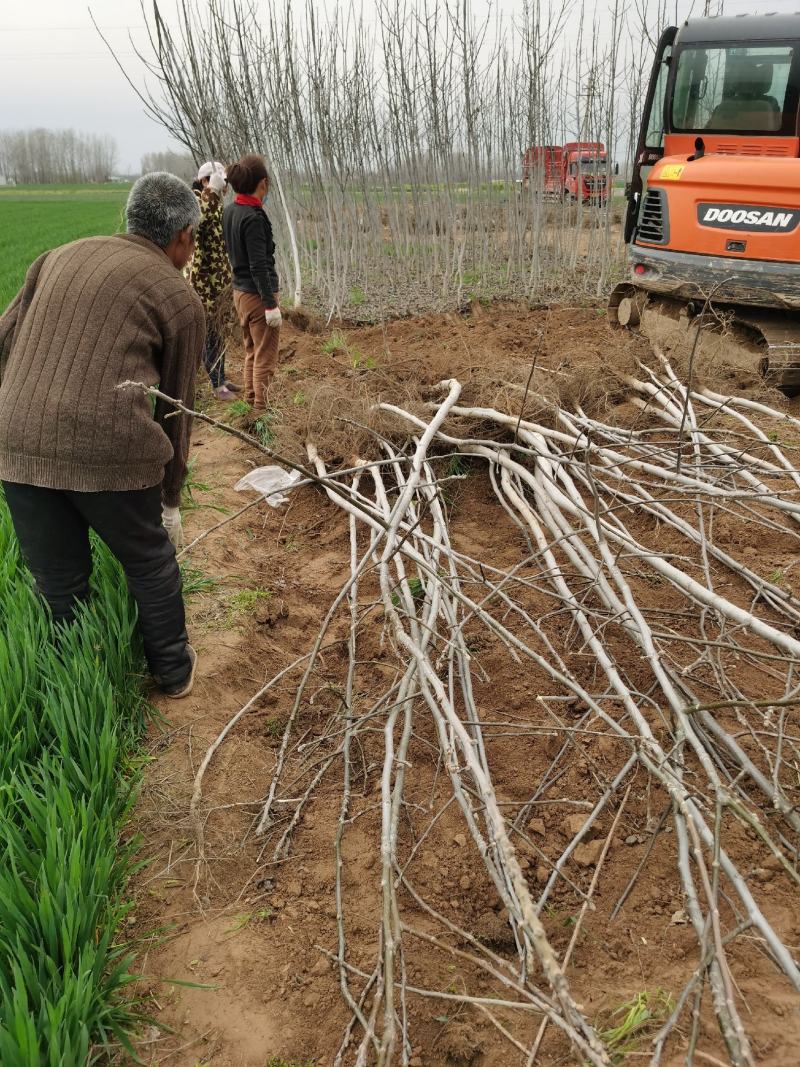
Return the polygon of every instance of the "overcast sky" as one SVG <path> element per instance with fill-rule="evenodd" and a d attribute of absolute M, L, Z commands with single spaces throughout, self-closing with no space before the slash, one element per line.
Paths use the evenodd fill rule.
<path fill-rule="evenodd" d="M 22 129 L 31 127 L 68 128 L 114 136 L 119 148 L 118 169 L 123 173 L 138 172 L 142 154 L 171 147 L 167 134 L 143 112 L 142 105 L 114 63 L 92 25 L 86 5 L 90 5 L 101 28 L 132 74 L 141 82 L 141 67 L 130 44 L 129 35 L 143 49 L 147 39 L 139 0 L 6 0 L 0 2 L 0 129 Z M 800 10 L 800 0 L 726 0 L 725 13 L 782 11 Z M 509 17 L 522 10 L 523 0 L 491 0 L 491 9 Z M 472 0 L 477 12 L 488 10 L 490 0 Z M 605 8 L 605 0 L 586 0 L 586 7 Z M 690 0 L 677 0 L 681 15 L 691 8 Z M 162 8 L 175 12 L 176 0 L 163 0 Z M 333 7 L 333 0 L 317 0 L 319 7 Z M 702 9 L 702 2 L 696 0 L 695 10 Z"/>

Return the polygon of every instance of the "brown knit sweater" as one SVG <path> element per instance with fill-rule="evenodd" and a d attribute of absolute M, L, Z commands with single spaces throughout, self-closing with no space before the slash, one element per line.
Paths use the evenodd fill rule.
<path fill-rule="evenodd" d="M 9 481 L 77 491 L 130 490 L 161 484 L 165 504 L 177 506 L 186 469 L 191 420 L 184 416 L 165 418 L 171 407 L 158 400 L 154 416 L 149 398 L 139 390 L 114 388 L 126 379 L 159 386 L 163 392 L 192 406 L 195 376 L 204 341 L 205 319 L 201 302 L 162 250 L 146 239 L 128 234 L 79 240 L 44 254 L 30 266 L 23 288 L 0 319 L 0 478 Z"/>

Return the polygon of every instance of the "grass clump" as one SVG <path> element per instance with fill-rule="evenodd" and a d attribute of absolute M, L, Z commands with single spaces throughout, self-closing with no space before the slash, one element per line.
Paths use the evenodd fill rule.
<path fill-rule="evenodd" d="M 333 357 L 343 357 L 353 370 L 374 370 L 377 365 L 375 358 L 371 356 L 366 357 L 355 347 L 351 345 L 344 333 L 338 329 L 333 331 L 322 344 L 322 352 Z"/>
<path fill-rule="evenodd" d="M 371 356 L 364 357 L 358 349 L 352 349 L 350 359 L 351 365 L 354 370 L 374 370 L 377 365 L 376 360 Z"/>
<path fill-rule="evenodd" d="M 220 579 L 215 576 L 208 574 L 200 568 L 184 563 L 180 566 L 184 597 L 190 597 L 200 594 L 213 592 L 220 584 Z"/>
<path fill-rule="evenodd" d="M 275 409 L 269 408 L 255 419 L 250 428 L 250 432 L 263 446 L 269 446 L 274 442 L 276 435 L 275 423 L 277 422 L 280 416 L 279 412 Z"/>
<path fill-rule="evenodd" d="M 673 998 L 662 989 L 657 989 L 653 994 L 642 990 L 610 1013 L 603 1024 L 606 1028 L 598 1028 L 599 1035 L 611 1054 L 613 1063 L 619 1063 L 630 1053 L 636 1050 L 644 1040 L 653 1034 L 662 1024 L 674 1008 Z"/>
<path fill-rule="evenodd" d="M 468 476 L 472 469 L 472 457 L 457 453 L 449 455 L 445 470 L 445 478 L 463 478 Z"/>
<path fill-rule="evenodd" d="M 127 1035 L 136 1015 L 125 993 L 129 982 L 130 950 L 115 938 L 129 908 L 122 900 L 133 865 L 133 844 L 121 841 L 120 833 L 133 805 L 137 781 L 133 751 L 144 721 L 140 655 L 135 634 L 135 614 L 119 567 L 106 550 L 96 545 L 92 600 L 80 609 L 76 624 L 55 631 L 22 564 L 5 502 L 0 494 L 0 667 L 0 1045 L 2 1067 L 41 1067 L 46 1064 L 86 1064 L 94 1061 L 100 1046 L 120 1043 L 130 1051 Z"/>
<path fill-rule="evenodd" d="M 229 622 L 233 622 L 238 617 L 252 613 L 258 604 L 271 598 L 272 594 L 270 590 L 255 588 L 240 590 L 229 597 L 227 602 Z"/>
<path fill-rule="evenodd" d="M 273 717 L 266 720 L 264 724 L 265 733 L 272 739 L 277 740 L 282 737 L 285 729 L 285 722 L 279 718 Z"/>
<path fill-rule="evenodd" d="M 245 400 L 240 398 L 229 403 L 226 410 L 229 416 L 233 418 L 242 418 L 247 416 L 251 411 L 251 405 Z"/>
<path fill-rule="evenodd" d="M 181 508 L 185 513 L 192 510 L 205 509 L 213 510 L 227 515 L 228 509 L 223 506 L 198 500 L 196 494 L 210 494 L 213 490 L 211 485 L 200 480 L 197 476 L 195 459 L 190 459 L 187 465 L 187 471 L 181 495 Z"/>
<path fill-rule="evenodd" d="M 322 353 L 333 356 L 340 355 L 350 357 L 351 351 L 350 346 L 345 335 L 338 329 L 332 332 L 322 345 Z"/>
<path fill-rule="evenodd" d="M 407 586 L 410 594 L 415 603 L 419 603 L 424 600 L 425 592 L 425 586 L 423 580 L 418 577 L 407 578 Z M 393 592 L 391 596 L 392 603 L 396 607 L 400 607 L 403 601 L 399 593 Z"/>

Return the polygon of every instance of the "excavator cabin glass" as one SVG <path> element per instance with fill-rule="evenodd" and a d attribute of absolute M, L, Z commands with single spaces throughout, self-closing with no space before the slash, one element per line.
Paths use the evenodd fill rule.
<path fill-rule="evenodd" d="M 672 55 L 672 44 L 664 46 L 660 63 L 656 67 L 656 73 L 651 90 L 652 94 L 652 99 L 644 133 L 644 146 L 657 151 L 663 147 L 665 130 L 664 115 L 664 110 L 670 66 Z"/>
<path fill-rule="evenodd" d="M 797 119 L 797 94 L 791 75 L 797 47 L 785 44 L 760 44 L 750 46 L 724 47 L 720 46 L 684 47 L 679 50 L 672 100 L 671 127 L 676 132 L 795 135 Z"/>

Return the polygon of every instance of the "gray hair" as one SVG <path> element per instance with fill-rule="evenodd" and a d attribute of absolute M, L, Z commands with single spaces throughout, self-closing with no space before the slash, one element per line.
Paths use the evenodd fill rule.
<path fill-rule="evenodd" d="M 174 175 L 166 172 L 153 172 L 142 176 L 134 184 L 130 191 L 125 210 L 127 232 L 147 238 L 160 247 L 165 248 L 181 230 L 199 223 L 201 212 L 197 197 L 186 183 Z"/>

